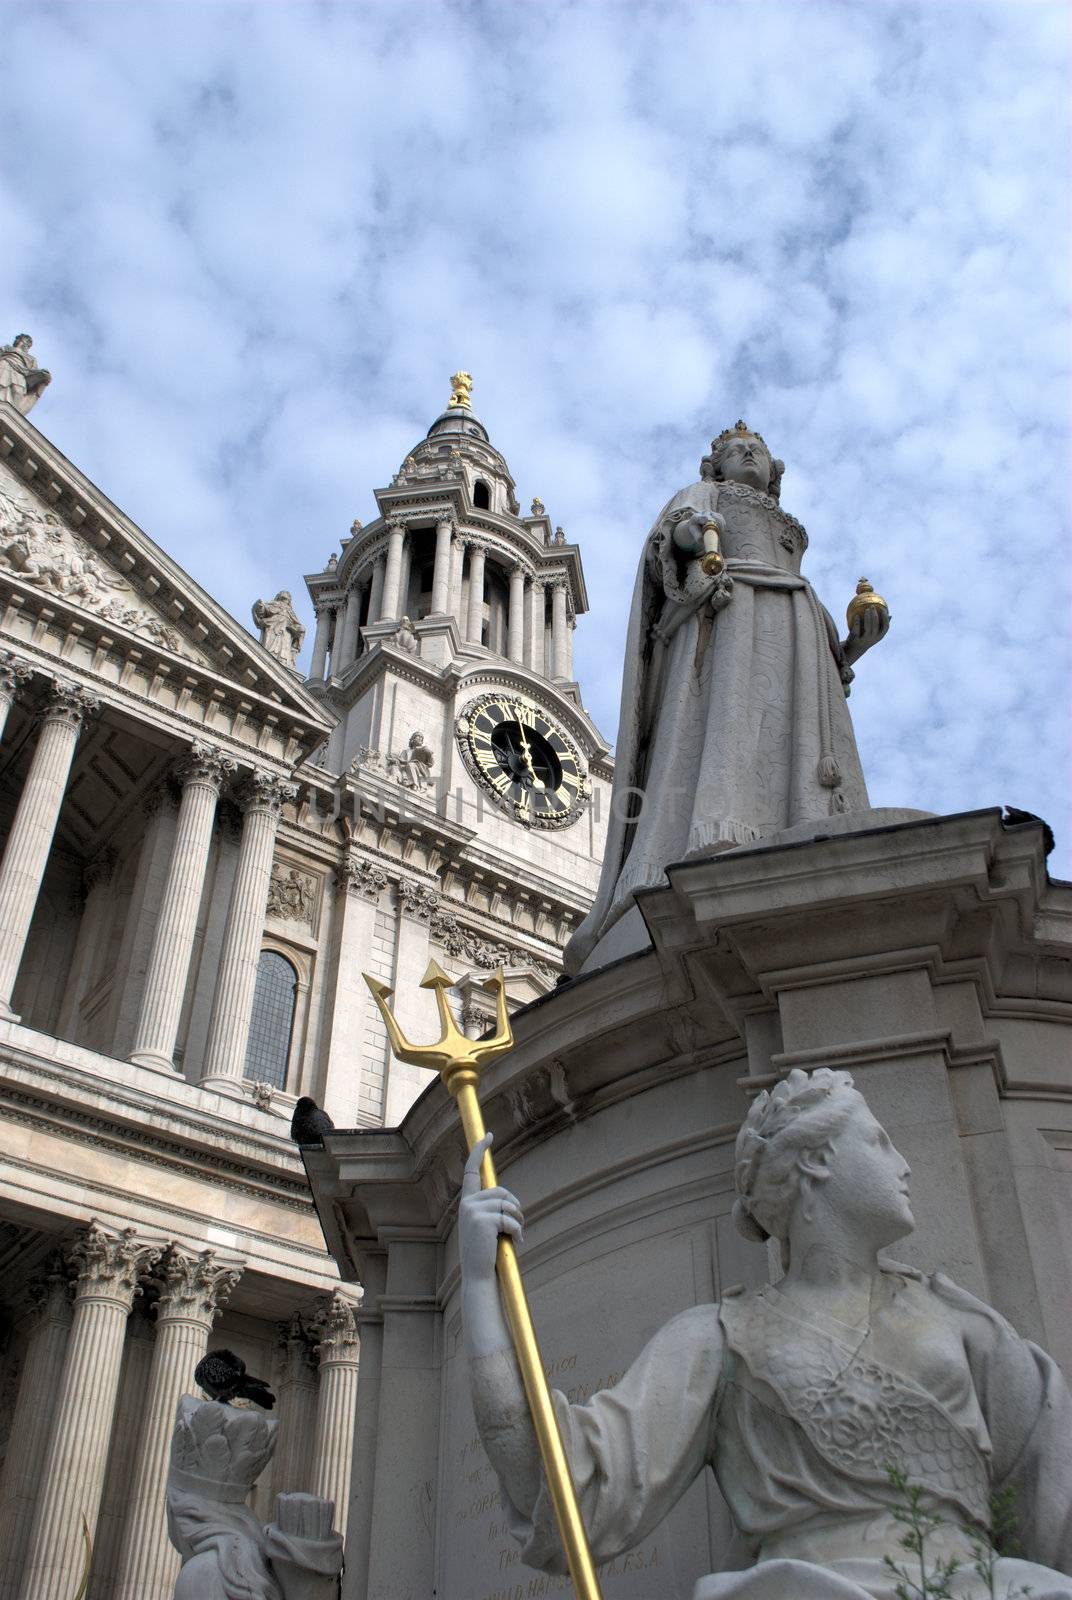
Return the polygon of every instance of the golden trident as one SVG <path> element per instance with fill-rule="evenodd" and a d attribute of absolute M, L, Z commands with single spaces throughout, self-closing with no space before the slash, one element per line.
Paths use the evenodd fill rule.
<path fill-rule="evenodd" d="M 499 1285 L 549 1489 L 577 1600 L 601 1600 L 600 1590 L 548 1386 L 513 1241 L 502 1234 L 498 1239 L 496 1263 Z M 443 1032 L 434 1045 L 416 1046 L 405 1038 L 387 1002 L 394 990 L 368 974 L 363 975 L 383 1017 L 394 1054 L 401 1061 L 438 1070 L 449 1093 L 456 1101 L 469 1151 L 486 1135 L 477 1089 L 482 1068 L 511 1051 L 513 1037 L 506 1006 L 504 979 L 501 966 L 484 987 L 496 995 L 496 1030 L 491 1039 L 472 1041 L 458 1029 L 446 994 L 454 982 L 432 959 L 420 986 L 434 991 Z M 483 1189 L 498 1186 L 490 1151 L 485 1150 L 479 1172 Z"/>

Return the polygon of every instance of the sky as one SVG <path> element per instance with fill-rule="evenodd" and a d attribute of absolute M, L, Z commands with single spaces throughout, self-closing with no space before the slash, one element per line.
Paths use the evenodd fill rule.
<path fill-rule="evenodd" d="M 873 802 L 946 813 L 1008 803 L 1046 816 L 1059 837 L 1050 872 L 1072 879 L 1069 520 L 1070 18 L 1067 4 L 768 0 L 617 4 L 500 0 L 496 3 L 7 3 L 0 153 L 0 340 L 26 328 L 54 379 L 30 420 L 247 627 L 251 602 L 286 586 L 311 626 L 302 574 L 320 569 L 445 403 L 457 368 L 474 373 L 474 407 L 511 466 L 523 507 L 537 494 L 583 553 L 591 609 L 576 629 L 576 669 L 587 708 L 609 741 L 615 736 L 627 610 L 640 546 L 662 503 L 693 480 L 711 438 L 742 415 L 786 463 L 781 501 L 810 531 L 805 571 L 838 618 L 864 574 L 890 604 L 891 633 L 859 666 L 850 703 Z"/>

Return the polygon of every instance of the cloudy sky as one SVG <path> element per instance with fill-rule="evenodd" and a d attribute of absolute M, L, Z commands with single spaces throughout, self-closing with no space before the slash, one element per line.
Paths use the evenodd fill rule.
<path fill-rule="evenodd" d="M 300 574 L 319 568 L 444 403 L 458 365 L 475 374 L 474 406 L 512 466 L 523 505 L 536 493 L 583 548 L 592 609 L 577 631 L 577 669 L 592 716 L 614 738 L 627 604 L 640 543 L 662 501 L 691 480 L 710 437 L 743 413 L 787 463 L 782 499 L 812 536 L 806 570 L 836 616 L 864 573 L 891 603 L 893 630 L 860 667 L 851 702 L 874 802 L 947 812 L 1009 802 L 1045 815 L 1059 832 L 1054 874 L 1072 878 L 1069 686 L 1069 8 L 1063 3 L 596 3 L 6 4 L 0 145 L 0 336 L 27 327 L 55 380 L 31 420 L 243 622 L 255 597 L 289 586 L 311 622 Z"/>

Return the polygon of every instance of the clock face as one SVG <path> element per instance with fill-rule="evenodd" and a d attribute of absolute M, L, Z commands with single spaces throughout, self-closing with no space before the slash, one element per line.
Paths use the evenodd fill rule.
<path fill-rule="evenodd" d="M 462 755 L 471 774 L 524 824 L 548 828 L 574 823 L 590 797 L 590 784 L 573 741 L 545 712 L 520 697 L 503 692 L 484 695 L 467 706 L 456 724 Z"/>

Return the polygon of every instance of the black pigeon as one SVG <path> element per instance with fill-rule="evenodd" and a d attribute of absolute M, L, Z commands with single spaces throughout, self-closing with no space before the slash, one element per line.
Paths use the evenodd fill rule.
<path fill-rule="evenodd" d="M 334 1122 L 324 1111 L 319 1108 L 313 1098 L 303 1095 L 297 1101 L 292 1118 L 290 1136 L 298 1145 L 323 1145 L 323 1134 L 334 1129 Z"/>
<path fill-rule="evenodd" d="M 222 1349 L 207 1354 L 197 1365 L 194 1372 L 195 1381 L 212 1399 L 226 1404 L 237 1398 L 245 1398 L 268 1410 L 274 1407 L 275 1397 L 263 1380 L 247 1374 L 245 1362 L 230 1350 Z"/>
<path fill-rule="evenodd" d="M 1046 821 L 1035 814 L 1006 804 L 1002 820 L 1004 826 L 1013 826 L 1028 823 L 1041 823 L 1043 831 L 1044 854 L 1049 857 L 1055 846 L 1055 838 L 1051 827 Z"/>

